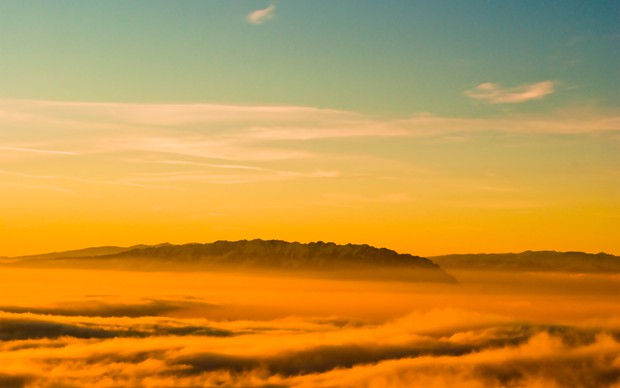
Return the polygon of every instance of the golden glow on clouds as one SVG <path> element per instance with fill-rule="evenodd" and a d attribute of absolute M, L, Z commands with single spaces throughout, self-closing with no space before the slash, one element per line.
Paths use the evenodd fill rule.
<path fill-rule="evenodd" d="M 322 240 L 367 243 L 422 255 L 475 251 L 510 251 L 532 249 L 584 250 L 620 253 L 620 245 L 611 235 L 620 225 L 620 162 L 617 150 L 620 118 L 609 113 L 584 110 L 536 116 L 519 115 L 485 118 L 450 118 L 421 114 L 406 118 L 381 118 L 343 111 L 294 106 L 244 106 L 201 104 L 141 104 L 8 100 L 0 101 L 0 186 L 2 193 L 0 231 L 5 238 L 0 255 L 15 255 L 96 245 L 204 241 L 220 239 L 271 238 L 305 241 Z"/>
<path fill-rule="evenodd" d="M 522 387 L 602 386 L 618 386 L 620 305 L 615 295 L 620 279 L 617 275 L 599 275 L 455 272 L 460 285 L 303 279 L 245 274 L 46 269 L 2 268 L 6 279 L 0 285 L 0 385 L 31 388 L 49 386 L 131 386 L 150 387 L 173 386 L 259 386 L 273 383 L 291 387 L 424 386 L 448 387 L 461 386 L 483 387 L 512 385 Z"/>

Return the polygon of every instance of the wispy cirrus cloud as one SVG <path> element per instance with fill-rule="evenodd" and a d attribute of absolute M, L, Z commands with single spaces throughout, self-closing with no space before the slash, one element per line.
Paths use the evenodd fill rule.
<path fill-rule="evenodd" d="M 22 153 L 20 152 L 29 153 L 41 154 L 58 155 L 78 155 L 78 153 L 74 152 L 55 150 L 42 149 L 34 148 L 23 147 L 11 146 L 0 146 L 0 151 L 15 152 Z"/>
<path fill-rule="evenodd" d="M 96 180 L 80 178 L 68 176 L 42 175 L 31 174 L 12 171 L 4 171 L 0 170 L 0 176 L 9 177 L 25 178 L 27 180 L 40 180 L 78 183 L 90 185 L 101 185 L 106 186 L 113 185 L 160 189 L 176 189 L 175 187 L 158 185 L 151 185 L 132 181 L 114 180 Z M 58 186 L 23 184 L 12 182 L 5 182 L 0 183 L 0 186 L 13 187 L 21 187 L 33 189 L 41 189 L 54 191 L 71 194 L 74 194 L 74 191 Z"/>
<path fill-rule="evenodd" d="M 493 104 L 520 103 L 528 101 L 541 99 L 555 91 L 556 82 L 550 81 L 544 81 L 536 83 L 520 85 L 512 88 L 504 88 L 498 84 L 489 82 L 483 83 L 470 90 L 465 91 L 466 95 L 472 98 L 486 101 Z"/>
<path fill-rule="evenodd" d="M 270 170 L 266 169 L 247 169 L 245 173 L 223 174 L 210 171 L 178 171 L 167 173 L 146 174 L 142 176 L 133 177 L 128 179 L 126 183 L 131 183 L 138 184 L 142 182 L 149 184 L 152 182 L 202 182 L 227 184 L 283 181 L 304 178 L 336 178 L 340 176 L 339 171 L 325 171 L 319 170 L 307 172 Z"/>
<path fill-rule="evenodd" d="M 0 130 L 0 152 L 18 154 L 74 155 L 84 153 L 126 151 L 182 152 L 190 155 L 229 159 L 268 159 L 271 153 L 278 160 L 288 155 L 296 159 L 301 153 L 307 155 L 312 151 L 271 146 L 283 142 L 366 137 L 378 138 L 432 136 L 440 134 L 488 131 L 534 133 L 588 133 L 620 130 L 620 117 L 614 113 L 576 112 L 535 116 L 479 118 L 444 117 L 418 113 L 407 118 L 378 118 L 348 111 L 298 106 L 257 106 L 202 104 L 171 104 L 95 103 L 51 101 L 4 100 L 0 104 L 0 109 L 8 114 L 0 116 L 0 123 L 5 129 Z M 508 93 L 495 87 L 485 87 L 487 91 L 476 96 L 493 102 L 514 101 L 537 98 L 554 87 L 544 85 L 522 93 Z"/>
<path fill-rule="evenodd" d="M 82 183 L 94 183 L 157 188 L 146 181 L 201 181 L 215 183 L 257 182 L 342 176 L 369 172 L 367 166 L 361 171 L 353 160 L 368 156 L 383 164 L 382 155 L 365 139 L 373 139 L 373 144 L 429 138 L 444 142 L 457 135 L 464 139 L 482 132 L 537 134 L 583 134 L 620 132 L 620 116 L 612 112 L 560 112 L 539 116 L 492 117 L 488 118 L 448 117 L 420 114 L 404 118 L 375 117 L 348 111 L 299 106 L 270 106 L 199 104 L 127 103 L 100 103 L 30 100 L 0 100 L 0 160 L 17 169 L 3 168 L 15 174 L 17 184 L 32 184 L 23 180 L 35 177 L 50 177 Z M 47 163 L 52 157 L 59 166 L 78 158 L 84 168 L 73 174 L 50 169 L 55 163 Z M 35 170 L 29 162 L 37 160 L 41 162 Z M 191 166 L 195 170 L 188 174 L 186 166 Z M 158 175 L 144 175 L 145 169 Z M 340 147 L 345 141 L 352 147 Z M 236 171 L 222 175 L 222 170 Z M 96 171 L 102 173 L 94 175 L 86 171 Z"/>
<path fill-rule="evenodd" d="M 274 4 L 270 4 L 269 6 L 263 9 L 256 10 L 250 13 L 247 17 L 248 21 L 253 24 L 260 25 L 271 19 L 275 16 L 275 12 L 276 8 Z"/>

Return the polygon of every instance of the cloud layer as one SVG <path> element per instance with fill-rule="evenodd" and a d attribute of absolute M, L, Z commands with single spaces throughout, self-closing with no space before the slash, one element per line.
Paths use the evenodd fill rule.
<path fill-rule="evenodd" d="M 0 306 L 0 385 L 9 387 L 86 386 L 98 387 L 123 386 L 157 387 L 176 386 L 379 387 L 383 386 L 482 387 L 620 387 L 620 306 L 608 289 L 596 290 L 591 298 L 580 296 L 590 281 L 608 283 L 611 290 L 620 279 L 609 277 L 549 279 L 562 285 L 560 293 L 539 282 L 539 289 L 523 288 L 521 283 L 502 280 L 495 284 L 492 277 L 465 280 L 461 286 L 424 286 L 328 281 L 316 283 L 312 280 L 243 277 L 232 283 L 236 275 L 159 274 L 117 272 L 103 275 L 136 281 L 135 289 L 110 284 L 109 289 L 122 290 L 120 296 L 84 295 L 82 301 L 46 304 L 44 297 L 34 306 L 26 295 L 16 294 L 15 302 L 24 301 L 18 306 Z M 414 301 L 417 311 L 385 319 L 330 314 L 329 301 L 311 288 L 328 290 L 332 299 L 346 298 L 349 304 L 366 300 L 363 310 L 367 312 L 396 299 L 429 298 L 429 307 Z M 264 298 L 269 289 L 281 298 L 292 296 L 270 319 L 264 316 L 276 299 Z M 68 284 L 67 296 L 101 290 L 102 284 L 86 286 Z M 559 307 L 558 300 L 565 300 L 565 310 L 582 310 L 590 319 L 573 318 Z M 311 313 L 294 314 L 300 303 L 323 306 Z M 492 302 L 494 294 L 513 315 L 498 314 Z M 161 278 L 174 283 L 163 287 L 179 296 L 161 299 Z M 13 270 L 13 276 L 38 276 L 36 270 Z M 545 318 L 528 305 L 534 303 L 556 318 Z M 206 303 L 206 295 L 219 296 L 225 303 Z M 133 291 L 153 298 L 131 299 Z M 526 275 L 518 275 L 523 283 L 534 281 Z M 102 274 L 81 271 L 86 278 Z M 53 290 L 51 299 L 60 298 L 59 290 Z M 180 297 L 188 291 L 199 297 Z M 238 292 L 246 285 L 251 293 Z M 505 279 L 515 279 L 515 274 L 506 274 Z M 465 300 L 472 308 L 461 308 Z M 587 311 L 598 303 L 598 310 Z M 54 271 L 55 277 L 66 272 Z M 225 279 L 217 286 L 219 276 Z"/>
<path fill-rule="evenodd" d="M 542 117 L 482 118 L 452 118 L 421 114 L 399 119 L 382 119 L 345 111 L 293 106 L 243 106 L 200 104 L 155 104 L 89 103 L 50 101 L 0 100 L 0 149 L 4 158 L 33 157 L 66 157 L 97 153 L 147 152 L 183 156 L 229 160 L 259 161 L 304 158 L 314 156 L 313 150 L 298 143 L 325 140 L 368 138 L 386 139 L 395 138 L 415 138 L 486 132 L 543 134 L 550 133 L 600 133 L 620 130 L 620 117 L 612 114 L 585 114 L 560 112 Z M 502 89 L 493 83 L 482 84 L 475 90 L 467 92 L 470 96 L 496 103 L 520 102 L 542 97 L 553 91 L 553 82 L 548 81 L 512 89 Z"/>
<path fill-rule="evenodd" d="M 10 318 L 5 315 L 1 317 L 3 330 L 0 354 L 5 374 L 0 379 L 17 387 L 61 386 L 212 386 L 219 383 L 228 386 L 343 387 L 406 386 L 463 386 L 558 387 L 570 385 L 575 387 L 616 386 L 620 383 L 620 332 L 567 326 L 542 326 L 524 323 L 497 322 L 493 317 L 471 324 L 463 323 L 443 326 L 442 330 L 420 333 L 415 324 L 418 319 L 426 320 L 429 316 L 407 317 L 381 325 L 345 326 L 310 321 L 248 323 L 234 330 L 226 329 L 231 323 L 202 322 L 188 326 L 170 319 L 152 323 L 140 322 L 138 318 L 121 323 L 93 322 L 64 322 L 62 317 L 29 316 L 25 318 Z M 454 314 L 466 319 L 471 316 L 479 319 L 479 315 L 462 311 L 441 310 L 431 313 L 432 319 L 443 318 L 449 322 Z M 268 326 L 268 331 L 253 326 Z"/>
<path fill-rule="evenodd" d="M 405 118 L 378 118 L 345 111 L 294 106 L 243 106 L 200 104 L 146 104 L 5 100 L 0 103 L 0 160 L 14 165 L 31 160 L 55 160 L 59 165 L 67 161 L 93 167 L 92 171 L 104 171 L 114 166 L 123 171 L 113 179 L 93 179 L 97 174 L 77 176 L 45 175 L 25 174 L 23 170 L 11 171 L 6 169 L 0 172 L 21 178 L 17 184 L 41 187 L 41 181 L 59 180 L 106 185 L 118 185 L 162 189 L 174 187 L 180 182 L 204 182 L 229 184 L 343 177 L 343 167 L 359 166 L 359 157 L 385 158 L 379 146 L 349 151 L 350 146 L 368 139 L 376 140 L 377 145 L 399 139 L 406 143 L 421 139 L 434 139 L 446 145 L 458 138 L 462 142 L 480 133 L 502 133 L 535 135 L 558 134 L 602 134 L 620 132 L 620 117 L 612 115 L 561 113 L 544 117 L 484 118 L 452 118 L 421 114 Z M 482 94 L 475 95 L 495 102 L 524 100 L 540 93 L 544 85 L 522 93 L 508 93 L 488 84 Z M 110 161 L 104 170 L 94 167 L 101 158 Z M 148 173 L 139 163 L 149 164 Z M 31 182 L 24 182 L 29 175 Z"/>
<path fill-rule="evenodd" d="M 520 103 L 528 101 L 541 99 L 554 92 L 556 84 L 552 81 L 544 81 L 538 83 L 521 85 L 511 88 L 503 88 L 497 84 L 489 82 L 481 84 L 472 89 L 465 92 L 465 94 L 472 98 L 486 101 L 493 104 Z"/>

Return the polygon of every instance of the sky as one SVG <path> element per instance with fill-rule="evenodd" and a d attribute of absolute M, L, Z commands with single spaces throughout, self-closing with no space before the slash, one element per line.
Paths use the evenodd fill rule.
<path fill-rule="evenodd" d="M 0 257 L 94 246 L 202 242 L 259 238 L 309 242 L 366 243 L 424 256 L 452 253 L 540 250 L 574 250 L 620 254 L 620 5 L 615 1 L 273 1 L 4 1 L 0 8 Z"/>

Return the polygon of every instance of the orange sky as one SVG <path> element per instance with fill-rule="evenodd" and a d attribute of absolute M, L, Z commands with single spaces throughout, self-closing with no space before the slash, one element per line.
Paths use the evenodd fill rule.
<path fill-rule="evenodd" d="M 0 5 L 0 47 L 5 63 L 0 70 L 0 257 L 93 246 L 201 242 L 260 238 L 307 242 L 367 243 L 418 255 L 535 250 L 572 250 L 620 254 L 620 101 L 617 4 L 609 1 L 550 3 L 524 1 L 490 6 L 485 2 L 393 2 L 365 2 L 363 6 L 334 2 L 309 5 L 304 2 L 173 2 L 155 0 L 137 3 L 83 1 L 79 7 L 53 2 L 5 2 Z"/>
<path fill-rule="evenodd" d="M 0 232 L 3 237 L 1 255 L 19 255 L 90 246 L 201 242 L 261 238 L 308 242 L 321 240 L 342 243 L 366 243 L 420 255 L 472 252 L 498 252 L 549 249 L 620 253 L 620 241 L 615 236 L 620 227 L 620 157 L 615 129 L 619 119 L 603 112 L 590 112 L 507 118 L 453 119 L 424 115 L 403 119 L 378 118 L 350 112 L 286 106 L 280 107 L 159 104 L 106 104 L 13 100 L 0 102 L 2 127 L 12 127 L 11 141 L 2 143 L 0 182 L 2 192 Z"/>

